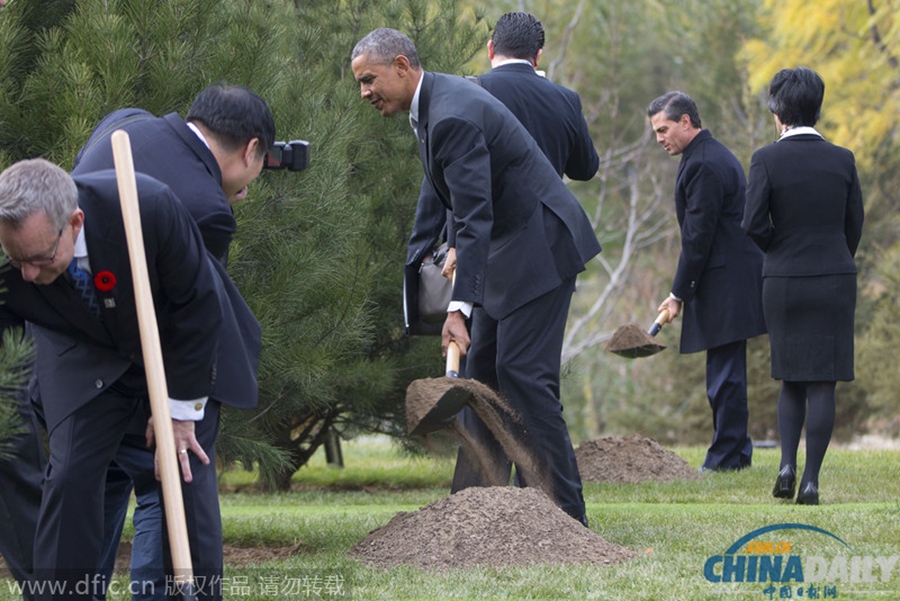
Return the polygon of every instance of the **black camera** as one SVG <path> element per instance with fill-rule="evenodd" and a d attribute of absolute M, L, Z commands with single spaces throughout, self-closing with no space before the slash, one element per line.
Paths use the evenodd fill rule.
<path fill-rule="evenodd" d="M 287 169 L 291 171 L 301 171 L 305 169 L 309 166 L 310 157 L 309 142 L 302 140 L 293 140 L 289 142 L 276 141 L 266 154 L 264 162 L 264 169 Z"/>

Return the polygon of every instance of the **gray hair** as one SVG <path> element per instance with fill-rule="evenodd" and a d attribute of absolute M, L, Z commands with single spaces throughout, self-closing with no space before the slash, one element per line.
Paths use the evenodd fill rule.
<path fill-rule="evenodd" d="M 356 44 L 351 55 L 351 60 L 361 55 L 367 55 L 370 62 L 377 64 L 390 64 L 397 56 L 402 55 L 408 59 L 411 67 L 415 69 L 421 68 L 416 48 L 409 37 L 397 30 L 388 28 L 380 28 L 372 31 Z"/>
<path fill-rule="evenodd" d="M 18 229 L 33 214 L 44 213 L 57 229 L 63 228 L 72 214 L 78 208 L 78 193 L 76 185 L 69 174 L 60 167 L 46 160 L 38 158 L 19 161 L 0 173 L 0 220 Z"/>

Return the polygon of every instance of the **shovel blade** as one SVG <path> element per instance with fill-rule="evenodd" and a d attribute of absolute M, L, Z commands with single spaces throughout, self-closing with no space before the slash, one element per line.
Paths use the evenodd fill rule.
<path fill-rule="evenodd" d="M 615 350 L 609 350 L 614 354 L 629 359 L 646 357 L 654 355 L 665 349 L 667 346 L 660 344 L 653 343 L 651 344 L 646 344 L 630 348 Z"/>
<path fill-rule="evenodd" d="M 417 380 L 411 383 L 407 390 L 406 406 L 408 431 L 410 435 L 422 435 L 442 429 L 452 422 L 454 418 L 473 397 L 473 391 L 465 386 L 466 380 L 446 377 L 423 380 Z"/>

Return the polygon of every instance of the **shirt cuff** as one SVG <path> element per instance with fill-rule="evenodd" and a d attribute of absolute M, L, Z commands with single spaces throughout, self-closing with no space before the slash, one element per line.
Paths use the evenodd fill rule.
<path fill-rule="evenodd" d="M 170 416 L 173 420 L 185 421 L 199 421 L 203 419 L 205 412 L 205 407 L 209 397 L 202 397 L 197 399 L 185 401 L 173 399 L 169 398 Z"/>
<path fill-rule="evenodd" d="M 683 300 L 672 293 L 670 291 L 669 298 L 678 302 L 683 302 Z"/>
<path fill-rule="evenodd" d="M 469 302 L 461 301 L 451 301 L 448 306 L 447 312 L 450 313 L 457 311 L 461 311 L 467 319 L 471 317 L 471 315 L 473 308 L 473 304 Z"/>

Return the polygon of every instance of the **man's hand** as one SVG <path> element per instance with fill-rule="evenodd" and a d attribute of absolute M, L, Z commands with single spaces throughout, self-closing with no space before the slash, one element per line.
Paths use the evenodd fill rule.
<path fill-rule="evenodd" d="M 460 350 L 460 356 L 465 356 L 470 342 L 469 334 L 466 325 L 464 315 L 459 311 L 448 313 L 443 327 L 442 336 L 442 355 L 446 356 L 448 345 L 451 340 L 455 342 Z"/>
<path fill-rule="evenodd" d="M 176 450 L 183 477 L 185 483 L 192 483 L 192 474 L 190 466 L 189 452 L 193 452 L 204 465 L 208 465 L 210 460 L 195 436 L 195 421 L 182 421 L 173 419 L 172 424 Z M 151 419 L 147 425 L 146 436 L 148 447 L 153 446 L 155 438 Z M 158 481 L 160 478 L 158 451 L 155 460 L 155 475 Z"/>
<path fill-rule="evenodd" d="M 456 253 L 455 248 L 450 247 L 447 252 L 444 265 L 441 272 L 442 276 L 448 279 L 452 280 L 452 276 L 455 270 L 456 262 Z"/>
<path fill-rule="evenodd" d="M 682 305 L 682 301 L 677 300 L 669 296 L 659 307 L 657 311 L 661 313 L 664 309 L 668 311 L 668 319 L 663 323 L 671 323 L 680 313 Z"/>

